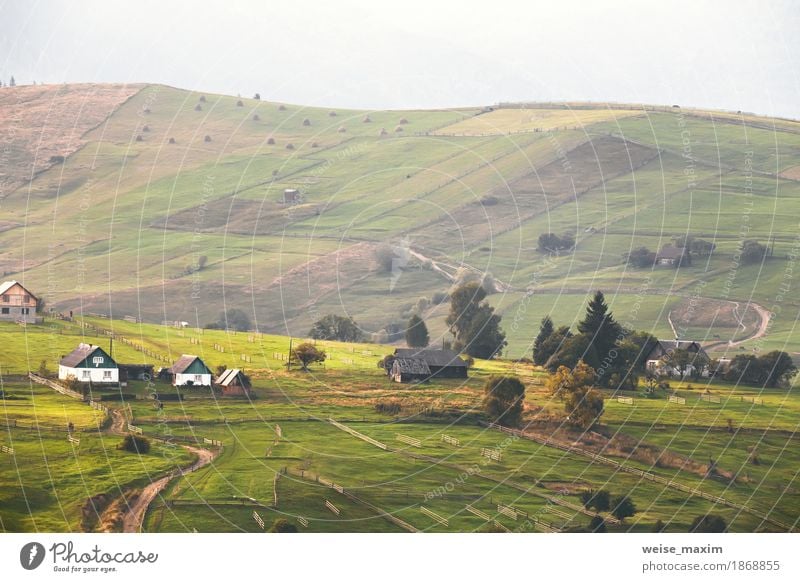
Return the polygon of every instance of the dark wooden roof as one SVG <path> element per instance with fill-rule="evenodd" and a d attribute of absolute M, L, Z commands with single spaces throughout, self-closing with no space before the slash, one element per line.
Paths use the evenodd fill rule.
<path fill-rule="evenodd" d="M 680 259 L 684 256 L 685 252 L 685 248 L 679 248 L 672 245 L 665 245 L 657 254 L 657 259 Z"/>
<path fill-rule="evenodd" d="M 420 358 L 396 358 L 393 363 L 392 368 L 392 374 L 400 373 L 407 374 L 430 376 L 431 372 L 427 362 Z"/>
<path fill-rule="evenodd" d="M 93 355 L 96 351 L 100 350 L 109 361 L 113 362 L 113 359 L 104 352 L 99 346 L 82 343 L 80 343 L 77 348 L 61 359 L 60 364 L 66 367 L 74 368 L 80 364 L 89 357 Z"/>
<path fill-rule="evenodd" d="M 659 355 L 667 354 L 679 349 L 699 353 L 703 355 L 707 355 L 705 351 L 697 341 L 689 340 L 658 340 L 648 356 L 648 359 L 652 359 L 653 354 L 658 352 Z"/>
<path fill-rule="evenodd" d="M 168 369 L 173 374 L 177 374 L 184 373 L 186 369 L 190 367 L 198 359 L 202 365 L 207 369 L 207 367 L 198 356 L 194 355 L 190 355 L 184 354 Z M 210 369 L 209 371 L 206 373 L 210 373 Z"/>
<path fill-rule="evenodd" d="M 408 358 L 424 360 L 428 366 L 439 367 L 467 367 L 466 363 L 455 351 L 449 350 L 439 350 L 423 348 L 397 348 L 394 354 L 396 358 Z"/>

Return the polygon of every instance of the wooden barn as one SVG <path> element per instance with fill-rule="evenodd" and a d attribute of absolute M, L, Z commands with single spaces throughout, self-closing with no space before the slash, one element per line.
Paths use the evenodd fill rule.
<path fill-rule="evenodd" d="M 433 378 L 467 378 L 467 363 L 455 352 L 451 350 L 420 348 L 397 348 L 393 354 L 384 361 L 384 366 L 387 373 L 396 382 L 416 381 L 423 381 Z"/>
<path fill-rule="evenodd" d="M 393 381 L 402 383 L 407 382 L 414 382 L 425 381 L 431 377 L 431 372 L 430 368 L 425 360 L 420 358 L 394 358 L 392 364 L 389 374 Z"/>
<path fill-rule="evenodd" d="M 80 382 L 115 385 L 119 384 L 119 371 L 118 366 L 111 356 L 100 347 L 96 345 L 81 343 L 77 348 L 60 360 L 58 375 L 59 380 L 66 380 L 70 377 L 74 377 Z"/>
<path fill-rule="evenodd" d="M 285 189 L 284 194 L 283 203 L 287 205 L 292 205 L 301 203 L 301 195 L 299 190 L 295 189 Z"/>
<path fill-rule="evenodd" d="M 38 298 L 18 282 L 13 280 L 0 283 L 0 321 L 11 321 L 23 323 L 38 323 L 39 320 L 36 316 L 36 312 L 38 303 Z"/>
<path fill-rule="evenodd" d="M 172 384 L 176 386 L 211 386 L 212 372 L 206 365 L 199 356 L 183 354 L 169 369 L 169 373 L 172 379 Z"/>
<path fill-rule="evenodd" d="M 226 369 L 215 381 L 215 386 L 219 387 L 223 395 L 228 396 L 246 396 L 250 394 L 251 389 L 251 385 L 249 380 L 241 369 Z"/>
<path fill-rule="evenodd" d="M 154 369 L 153 365 L 147 364 L 129 364 L 119 363 L 118 365 L 120 381 L 125 382 L 131 380 L 149 381 L 154 378 Z"/>

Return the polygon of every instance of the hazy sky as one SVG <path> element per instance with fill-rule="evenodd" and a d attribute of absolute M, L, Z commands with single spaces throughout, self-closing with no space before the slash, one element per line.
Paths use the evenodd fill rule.
<path fill-rule="evenodd" d="M 800 118 L 800 1 L 615 1 L 405 0 L 401 1 L 349 0 L 322 2 L 295 0 L 228 0 L 220 2 L 152 0 L 0 0 L 0 78 L 15 76 L 18 82 L 159 82 L 190 89 L 248 96 L 260 91 L 262 98 L 311 105 L 369 108 L 443 107 L 526 100 L 606 100 L 702 106 Z"/>

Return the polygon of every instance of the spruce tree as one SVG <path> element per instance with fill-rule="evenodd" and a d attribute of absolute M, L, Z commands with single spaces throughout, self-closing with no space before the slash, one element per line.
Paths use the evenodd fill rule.
<path fill-rule="evenodd" d="M 428 330 L 426 324 L 418 315 L 414 314 L 409 320 L 405 335 L 406 342 L 409 347 L 418 347 L 423 348 L 428 346 L 430 340 Z"/>
<path fill-rule="evenodd" d="M 588 304 L 585 317 L 578 325 L 579 332 L 589 338 L 598 356 L 604 358 L 617 341 L 623 329 L 614 319 L 609 310 L 602 291 L 597 291 Z"/>
<path fill-rule="evenodd" d="M 539 332 L 534 341 L 533 350 L 533 360 L 535 364 L 540 365 L 544 364 L 551 354 L 546 354 L 542 349 L 543 343 L 553 334 L 554 330 L 553 320 L 549 316 L 545 316 L 541 321 Z"/>

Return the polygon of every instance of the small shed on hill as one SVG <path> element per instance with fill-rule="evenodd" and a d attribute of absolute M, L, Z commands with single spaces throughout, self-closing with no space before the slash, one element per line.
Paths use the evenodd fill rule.
<path fill-rule="evenodd" d="M 111 356 L 98 346 L 84 343 L 80 343 L 74 350 L 60 360 L 58 374 L 59 380 L 66 380 L 70 377 L 74 377 L 80 382 L 99 384 L 115 385 L 119 383 L 119 371 L 118 366 Z"/>
<path fill-rule="evenodd" d="M 395 350 L 394 355 L 384 360 L 384 366 L 387 373 L 394 380 L 399 382 L 410 381 L 423 381 L 432 378 L 467 378 L 467 364 L 456 351 L 422 348 L 399 348 Z M 397 370 L 395 370 L 395 363 L 398 363 Z"/>
<path fill-rule="evenodd" d="M 664 245 L 656 255 L 656 264 L 668 266 L 680 266 L 685 260 L 686 254 L 686 250 L 672 245 Z"/>
<path fill-rule="evenodd" d="M 232 396 L 242 396 L 249 395 L 251 390 L 251 385 L 249 380 L 245 374 L 239 369 L 227 369 L 216 379 L 215 383 L 221 390 L 223 395 Z"/>
<path fill-rule="evenodd" d="M 168 369 L 172 378 L 172 384 L 176 386 L 211 386 L 212 375 L 211 371 L 198 355 L 188 355 L 184 354 Z"/>
<path fill-rule="evenodd" d="M 284 204 L 290 205 L 297 204 L 301 202 L 301 198 L 300 191 L 296 189 L 285 189 L 284 191 L 283 200 Z"/>

